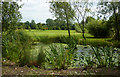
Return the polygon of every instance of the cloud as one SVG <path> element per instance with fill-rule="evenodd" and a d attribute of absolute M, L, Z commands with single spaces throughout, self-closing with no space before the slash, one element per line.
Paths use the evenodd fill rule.
<path fill-rule="evenodd" d="M 23 19 L 22 20 L 23 22 L 28 21 L 34 20 L 38 23 L 39 22 L 45 23 L 46 19 L 49 18 L 53 18 L 52 14 L 49 12 L 49 3 L 46 2 L 46 0 L 28 0 L 30 1 L 25 1 L 18 4 L 20 4 L 24 3 L 23 7 L 20 9 L 20 11 L 22 15 Z"/>

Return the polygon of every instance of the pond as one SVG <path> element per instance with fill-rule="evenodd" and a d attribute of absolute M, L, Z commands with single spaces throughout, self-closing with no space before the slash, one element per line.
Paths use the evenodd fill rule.
<path fill-rule="evenodd" d="M 43 50 L 47 50 L 49 49 L 50 44 L 36 43 L 32 46 L 32 48 L 29 53 L 30 55 L 30 59 L 29 60 L 33 61 L 37 61 L 37 58 L 41 50 L 42 50 L 41 48 L 42 46 Z M 77 54 L 78 57 L 80 53 L 78 52 L 89 50 L 87 51 L 91 50 L 90 47 L 90 46 L 77 45 L 77 49 L 74 51 L 77 52 L 78 56 Z M 61 44 L 65 47 L 67 47 L 67 44 Z M 78 66 L 78 64 L 74 65 L 77 66 Z M 56 43 L 54 44 L 58 44 L 60 43 Z"/>
<path fill-rule="evenodd" d="M 83 46 L 85 45 L 77 45 L 77 49 L 74 51 L 77 53 L 77 57 L 75 62 L 71 67 L 77 68 L 85 65 L 88 65 L 88 61 L 87 63 L 88 60 L 92 61 L 95 59 L 92 57 L 95 57 L 95 55 L 91 55 L 89 54 L 94 54 L 93 51 L 92 47 L 88 45 Z M 37 58 L 39 54 L 42 49 L 40 48 L 43 48 L 43 50 L 48 50 L 49 49 L 49 45 L 51 44 L 36 43 L 33 45 L 33 49 L 31 49 L 30 53 L 29 51 L 30 55 L 30 60 L 33 61 L 37 61 Z M 65 47 L 67 47 L 67 44 L 61 44 Z M 115 56 L 119 57 L 118 53 L 117 55 L 116 53 Z M 118 52 L 119 50 L 120 52 L 120 49 L 116 48 Z M 116 63 L 118 60 L 115 59 Z M 57 42 L 56 44 L 58 44 Z M 83 59 L 80 59 L 81 58 Z"/>

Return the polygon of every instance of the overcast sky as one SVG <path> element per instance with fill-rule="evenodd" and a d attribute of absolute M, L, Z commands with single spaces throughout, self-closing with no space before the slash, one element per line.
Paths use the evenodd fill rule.
<path fill-rule="evenodd" d="M 51 19 L 55 19 L 55 17 L 51 14 L 53 13 L 50 13 L 49 9 L 49 5 L 51 5 L 47 2 L 50 0 L 22 0 L 22 2 L 17 2 L 20 4 L 24 4 L 22 8 L 20 10 L 21 13 L 23 18 L 22 19 L 21 21 L 23 22 L 30 21 L 31 23 L 31 20 L 35 20 L 36 23 L 42 22 L 40 23 L 46 23 L 46 19 L 51 18 Z M 95 0 L 94 0 L 95 3 L 97 1 Z M 91 1 L 93 2 L 93 0 Z"/>
<path fill-rule="evenodd" d="M 24 4 L 22 8 L 20 10 L 21 13 L 23 18 L 22 19 L 21 21 L 23 22 L 27 21 L 31 21 L 32 19 L 35 20 L 36 23 L 40 22 L 45 23 L 46 21 L 46 19 L 51 18 L 53 19 L 53 17 L 52 13 L 49 12 L 49 3 L 45 0 L 31 0 L 27 1 L 29 0 L 23 0 L 25 1 L 21 0 L 23 1 L 18 3 L 20 4 L 23 3 Z"/>
<path fill-rule="evenodd" d="M 23 22 L 28 21 L 35 20 L 36 23 L 40 23 L 38 22 L 45 23 L 46 21 L 46 19 L 50 18 L 55 19 L 55 17 L 53 17 L 52 13 L 50 13 L 49 9 L 49 5 L 48 1 L 50 0 L 22 0 L 22 2 L 18 2 L 20 5 L 21 3 L 24 4 L 22 8 L 20 10 L 21 13 L 23 18 L 22 19 L 21 21 Z M 98 0 L 89 0 L 92 2 L 96 2 L 100 0 Z M 96 6 L 96 4 L 94 4 L 93 10 L 95 10 Z"/>
<path fill-rule="evenodd" d="M 46 19 L 51 18 L 51 19 L 55 19 L 55 17 L 51 14 L 53 13 L 50 13 L 49 9 L 49 5 L 51 5 L 47 2 L 50 0 L 22 0 L 22 2 L 17 2 L 20 4 L 24 4 L 22 8 L 20 10 L 21 13 L 23 18 L 22 19 L 21 21 L 23 22 L 30 21 L 31 23 L 31 20 L 35 20 L 36 23 L 42 22 L 40 23 L 46 23 Z M 94 3 L 94 6 L 93 11 L 96 7 L 96 6 Z M 96 2 L 96 0 L 91 0 L 92 2 Z"/>

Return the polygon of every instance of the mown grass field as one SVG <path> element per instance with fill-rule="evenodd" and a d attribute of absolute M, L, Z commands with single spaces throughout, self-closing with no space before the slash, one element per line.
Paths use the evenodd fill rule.
<path fill-rule="evenodd" d="M 24 32 L 28 34 L 30 36 L 35 39 L 35 38 L 40 37 L 45 37 L 46 36 L 51 38 L 64 36 L 68 36 L 68 31 L 66 30 L 29 30 L 31 31 L 27 30 L 24 30 Z M 99 41 L 109 40 L 112 38 L 93 38 L 95 37 L 89 34 L 90 33 L 85 33 L 85 36 L 87 40 L 91 40 L 92 42 L 92 40 Z M 78 39 L 83 39 L 82 34 L 83 33 L 78 33 L 74 30 L 70 30 L 71 36 L 74 36 L 80 38 Z"/>
<path fill-rule="evenodd" d="M 66 30 L 34 30 L 28 31 L 30 30 L 25 30 L 25 32 L 29 35 L 33 37 L 45 36 L 52 37 L 64 36 L 68 36 L 68 31 Z M 82 38 L 82 33 L 78 33 L 74 30 L 70 30 L 71 35 L 73 36 L 74 35 L 79 37 Z M 85 36 L 88 37 L 93 37 L 93 36 L 87 33 L 85 33 Z"/>

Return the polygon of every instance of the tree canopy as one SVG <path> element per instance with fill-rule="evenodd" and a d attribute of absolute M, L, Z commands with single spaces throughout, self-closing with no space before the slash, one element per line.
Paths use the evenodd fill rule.
<path fill-rule="evenodd" d="M 2 2 L 2 31 L 5 31 L 10 29 L 14 30 L 15 28 L 15 27 L 22 17 L 20 13 L 19 8 L 20 8 L 22 7 L 17 4 L 19 3 L 13 2 Z"/>
<path fill-rule="evenodd" d="M 71 7 L 71 5 L 67 2 L 51 2 L 50 5 L 50 9 L 52 13 L 53 13 L 56 18 L 64 21 L 67 23 L 67 27 L 69 36 L 70 38 L 70 32 L 69 23 L 73 20 L 75 12 L 74 11 Z"/>

